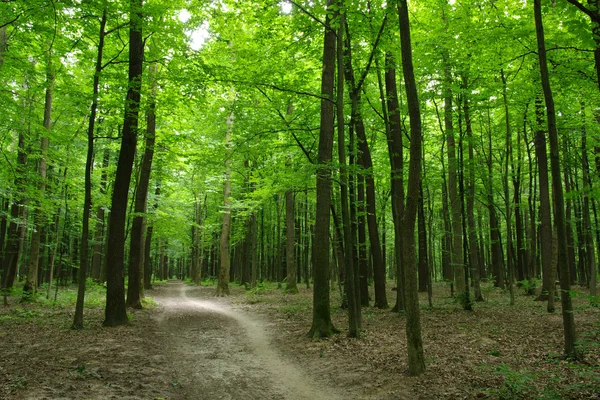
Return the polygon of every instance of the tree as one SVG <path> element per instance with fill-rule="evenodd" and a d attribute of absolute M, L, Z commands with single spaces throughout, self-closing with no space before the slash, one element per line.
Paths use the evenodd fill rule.
<path fill-rule="evenodd" d="M 419 102 L 413 66 L 408 5 L 406 0 L 399 0 L 398 5 L 402 61 L 410 121 L 410 156 L 408 186 L 403 222 L 404 229 L 403 246 L 403 257 L 406 310 L 406 326 L 408 353 L 409 375 L 419 375 L 425 371 L 425 366 L 421 334 L 420 313 L 418 298 L 418 285 L 415 240 L 415 225 L 419 195 L 421 167 L 421 141 L 422 129 Z"/>
<path fill-rule="evenodd" d="M 133 308 L 142 308 L 141 301 L 141 294 L 143 293 L 144 261 L 145 251 L 144 230 L 144 223 L 147 204 L 148 190 L 154 152 L 156 124 L 156 97 L 157 85 L 156 81 L 157 77 L 158 66 L 155 62 L 151 68 L 151 84 L 153 92 L 151 96 L 146 117 L 146 125 L 145 148 L 141 164 L 138 185 L 136 191 L 133 221 L 131 231 L 129 258 L 129 268 L 127 298 L 126 305 Z"/>
<path fill-rule="evenodd" d="M 327 0 L 327 15 L 324 29 L 323 66 L 321 80 L 321 104 L 316 186 L 316 217 L 313 247 L 314 282 L 313 289 L 313 311 L 312 326 L 307 336 L 314 338 L 328 337 L 337 332 L 331 320 L 330 307 L 329 279 L 330 215 L 331 193 L 331 171 L 328 164 L 331 162 L 334 130 L 334 84 L 336 51 L 336 34 L 332 27 L 332 22 L 340 17 L 332 0 Z"/>
<path fill-rule="evenodd" d="M 88 255 L 89 243 L 89 214 L 91 210 L 92 196 L 91 189 L 91 177 L 94 148 L 94 130 L 98 103 L 100 76 L 102 68 L 102 64 L 105 35 L 105 29 L 107 21 L 107 9 L 104 7 L 100 23 L 99 38 L 94 76 L 93 81 L 93 94 L 87 134 L 87 151 L 85 171 L 85 188 L 81 242 L 79 274 L 78 291 L 75 314 L 72 329 L 83 329 L 83 316 L 84 300 L 86 284 L 86 277 L 89 261 Z"/>
<path fill-rule="evenodd" d="M 547 113 L 547 118 L 550 146 L 550 155 L 553 197 L 555 205 L 554 210 L 554 216 L 558 239 L 558 257 L 561 291 L 561 298 L 564 336 L 564 350 L 567 357 L 573 359 L 582 359 L 582 355 L 576 345 L 576 335 L 571 293 L 571 288 L 567 263 L 566 232 L 564 213 L 564 198 L 562 187 L 558 139 L 558 133 L 556 123 L 556 114 L 553 95 L 551 89 L 548 71 L 541 7 L 541 0 L 534 0 L 534 14 L 541 81 Z"/>
<path fill-rule="evenodd" d="M 128 195 L 137 140 L 139 112 L 141 97 L 141 81 L 142 77 L 144 48 L 143 44 L 142 29 L 143 16 L 142 11 L 142 0 L 130 0 L 129 63 L 129 85 L 125 105 L 124 120 L 122 134 L 121 146 L 114 183 L 109 222 L 109 236 L 107 250 L 107 293 L 104 326 L 111 326 L 122 325 L 128 323 L 124 294 L 124 265 L 125 227 Z"/>

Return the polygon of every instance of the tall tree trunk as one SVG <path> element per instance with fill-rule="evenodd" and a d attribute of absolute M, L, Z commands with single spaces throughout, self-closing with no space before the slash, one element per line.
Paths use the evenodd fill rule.
<path fill-rule="evenodd" d="M 337 331 L 331 320 L 329 279 L 330 219 L 331 189 L 331 172 L 329 165 L 332 159 L 332 153 L 334 130 L 334 89 L 336 32 L 332 28 L 332 21 L 339 17 L 332 0 L 327 0 L 327 12 L 324 35 L 322 80 L 320 93 L 324 97 L 321 101 L 319 142 L 316 187 L 316 217 L 313 247 L 314 278 L 313 297 L 313 313 L 312 326 L 307 336 L 314 338 L 330 336 Z"/>
<path fill-rule="evenodd" d="M 134 216 L 131 230 L 129 254 L 129 269 L 127 299 L 126 306 L 138 309 L 142 309 L 141 299 L 143 292 L 143 287 L 144 257 L 145 253 L 144 248 L 145 243 L 144 236 L 145 215 L 147 208 L 147 204 L 148 192 L 154 152 L 156 125 L 156 100 L 158 63 L 151 65 L 151 86 L 153 91 L 150 97 L 146 117 L 146 125 L 145 146 L 140 169 L 140 173 L 135 197 Z"/>
<path fill-rule="evenodd" d="M 386 278 L 385 269 L 378 229 L 378 225 L 376 213 L 376 200 L 374 179 L 372 170 L 373 165 L 370 151 L 366 136 L 365 127 L 360 110 L 361 104 L 361 87 L 360 83 L 356 81 L 352 64 L 352 57 L 349 34 L 346 40 L 345 56 L 344 60 L 346 64 L 345 69 L 345 75 L 350 87 L 350 96 L 352 103 L 352 108 L 351 123 L 354 128 L 357 138 L 357 142 L 359 153 L 359 163 L 364 170 L 363 175 L 365 180 L 366 198 L 366 217 L 371 247 L 371 252 L 374 265 L 375 306 L 379 308 L 387 308 L 388 306 L 385 288 Z"/>
<path fill-rule="evenodd" d="M 234 120 L 234 113 L 232 110 L 226 121 L 227 128 L 226 132 L 225 143 L 227 150 L 227 154 L 225 162 L 224 195 L 224 208 L 221 233 L 220 238 L 220 260 L 219 273 L 216 296 L 227 296 L 230 294 L 229 289 L 230 261 L 229 244 L 231 221 L 231 175 L 232 135 Z"/>
<path fill-rule="evenodd" d="M 422 131 L 419 101 L 413 67 L 408 6 L 406 0 L 399 0 L 398 8 L 402 62 L 410 122 L 410 157 L 408 186 L 403 224 L 404 233 L 403 242 L 403 256 L 406 309 L 406 326 L 408 357 L 408 374 L 414 376 L 422 374 L 425 370 L 425 366 L 421 332 L 416 261 L 415 240 L 415 226 L 419 195 L 421 166 L 421 139 Z"/>
<path fill-rule="evenodd" d="M 294 195 L 292 190 L 288 189 L 285 194 L 286 204 L 286 255 L 287 273 L 286 292 L 294 294 L 298 293 L 298 290 L 296 280 L 295 255 L 295 238 L 294 215 Z"/>
<path fill-rule="evenodd" d="M 583 184 L 583 214 L 584 238 L 587 254 L 587 263 L 586 267 L 588 272 L 589 280 L 590 296 L 597 296 L 597 274 L 596 257 L 592 232 L 592 228 L 590 212 L 590 202 L 589 197 L 592 186 L 590 175 L 587 148 L 587 128 L 585 122 L 585 106 L 581 102 L 582 120 L 582 135 L 581 142 L 582 162 Z"/>
<path fill-rule="evenodd" d="M 129 87 L 125 104 L 125 112 L 120 153 L 115 177 L 109 223 L 110 232 L 107 250 L 107 293 L 104 326 L 110 326 L 124 325 L 128 322 L 125 305 L 124 276 L 125 229 L 129 187 L 136 148 L 141 90 L 142 71 L 144 50 L 142 34 L 142 0 L 130 0 L 129 65 Z"/>
<path fill-rule="evenodd" d="M 96 221 L 92 261 L 92 278 L 98 283 L 102 282 L 102 264 L 104 253 L 104 248 L 103 244 L 105 235 L 105 208 L 103 204 L 101 204 L 96 207 Z M 100 193 L 105 195 L 107 187 L 107 170 L 110 158 L 110 149 L 108 146 L 104 149 L 100 187 Z"/>
<path fill-rule="evenodd" d="M 501 68 L 501 76 L 503 87 L 503 100 L 505 116 L 505 130 L 506 134 L 505 149 L 505 162 L 503 180 L 505 205 L 506 235 L 506 269 L 508 281 L 508 285 L 510 296 L 510 305 L 514 305 L 515 300 L 514 295 L 514 275 L 512 225 L 512 216 L 511 203 L 509 193 L 509 183 L 508 185 L 510 162 L 512 158 L 512 135 L 510 123 L 510 116 L 508 107 L 507 86 L 505 75 Z"/>
<path fill-rule="evenodd" d="M 93 81 L 93 95 L 87 134 L 87 153 L 85 169 L 85 188 L 82 229 L 79 270 L 79 281 L 76 307 L 72 329 L 83 329 L 83 318 L 84 300 L 86 284 L 86 276 L 89 263 L 88 251 L 89 249 L 89 216 L 91 208 L 92 199 L 91 188 L 91 178 L 94 150 L 94 131 L 98 101 L 99 91 L 100 74 L 102 69 L 102 64 L 105 30 L 107 19 L 107 9 L 104 8 L 100 23 L 99 40 L 95 70 Z"/>
<path fill-rule="evenodd" d="M 18 139 L 18 150 L 15 183 L 16 191 L 11 208 L 11 218 L 7 233 L 6 247 L 2 262 L 3 270 L 1 287 L 4 298 L 4 304 L 7 305 L 7 297 L 13 285 L 17 269 L 19 256 L 19 237 L 20 227 L 25 224 L 25 176 L 24 176 L 27 160 L 25 148 L 25 137 L 23 132 L 19 132 Z"/>
<path fill-rule="evenodd" d="M 551 164 L 553 197 L 555 205 L 554 214 L 559 246 L 558 253 L 561 293 L 562 312 L 564 332 L 564 347 L 565 355 L 572 359 L 583 359 L 582 354 L 576 346 L 576 336 L 574 316 L 571 297 L 571 286 L 569 278 L 569 272 L 566 267 L 567 263 L 566 232 L 564 213 L 564 200 L 560 170 L 558 135 L 556 124 L 556 115 L 550 83 L 546 57 L 546 52 L 541 9 L 541 0 L 534 0 L 534 12 L 539 62 L 542 86 L 546 107 L 550 146 L 550 158 Z"/>
<path fill-rule="evenodd" d="M 445 65 L 444 71 L 445 84 L 444 93 L 444 120 L 448 157 L 448 193 L 451 212 L 452 244 L 451 263 L 456 290 L 460 296 L 465 290 L 464 267 L 463 250 L 463 233 L 460 197 L 458 191 L 457 169 L 458 165 L 456 154 L 455 134 L 453 124 L 453 115 L 452 92 L 451 88 L 452 80 L 450 68 L 445 56 Z"/>
<path fill-rule="evenodd" d="M 501 242 L 498 217 L 497 217 L 494 199 L 493 170 L 492 142 L 491 129 L 491 120 L 488 108 L 488 150 L 487 165 L 488 169 L 487 186 L 487 193 L 490 235 L 491 247 L 492 273 L 494 276 L 494 285 L 503 289 L 505 281 L 504 279 L 503 256 L 501 246 Z"/>
<path fill-rule="evenodd" d="M 480 284 L 480 261 L 478 258 L 478 248 L 477 231 L 475 223 L 474 205 L 475 201 L 475 165 L 472 126 L 468 93 L 469 93 L 468 77 L 463 74 L 462 81 L 462 86 L 464 91 L 463 104 L 463 109 L 468 149 L 467 209 L 467 219 L 469 251 L 468 257 L 469 259 L 469 268 L 471 273 L 474 290 L 475 301 L 483 301 Z"/>
<path fill-rule="evenodd" d="M 536 117 L 537 127 L 534 141 L 539 175 L 540 218 L 541 222 L 539 235 L 540 237 L 541 259 L 543 279 L 542 289 L 537 299 L 541 301 L 548 300 L 547 311 L 550 313 L 555 311 L 554 296 L 555 281 L 554 268 L 552 264 L 552 229 L 549 180 L 546 141 L 545 133 L 543 129 L 543 106 L 541 98 L 538 96 L 535 103 L 536 109 Z"/>
<path fill-rule="evenodd" d="M 403 175 L 404 164 L 403 159 L 402 128 L 400 118 L 400 112 L 396 79 L 396 71 L 391 53 L 386 53 L 385 88 L 386 86 L 386 104 L 389 122 L 389 127 L 386 131 L 388 135 L 387 139 L 391 173 L 390 177 L 392 197 L 391 203 L 392 209 L 392 216 L 394 227 L 394 246 L 396 282 L 397 291 L 396 294 L 396 304 L 393 309 L 395 311 L 402 311 L 405 309 L 404 302 L 404 273 L 402 261 L 402 250 L 403 244 L 402 239 L 403 233 L 402 222 L 404 211 L 404 182 Z"/>
<path fill-rule="evenodd" d="M 344 76 L 345 72 L 344 63 L 344 53 L 351 50 L 348 48 L 344 48 L 344 32 L 345 22 L 344 13 L 340 13 L 339 28 L 337 34 L 337 109 L 337 127 L 338 155 L 340 166 L 339 176 L 340 182 L 341 208 L 344 244 L 345 268 L 345 274 L 344 281 L 346 297 L 348 308 L 348 337 L 359 337 L 360 333 L 360 314 L 359 287 L 355 286 L 354 250 L 355 242 L 352 238 L 352 234 L 350 218 L 348 183 L 348 172 L 346 164 L 346 154 L 344 112 Z M 346 45 L 350 45 L 350 36 L 346 34 Z"/>
<path fill-rule="evenodd" d="M 34 228 L 31 239 L 30 256 L 27 277 L 23 289 L 23 300 L 27 300 L 31 299 L 32 294 L 37 291 L 38 282 L 37 281 L 40 255 L 41 232 L 44 224 L 44 213 L 40 199 L 45 197 L 47 169 L 47 158 L 49 146 L 49 136 L 51 128 L 51 119 L 53 95 L 55 76 L 54 68 L 52 64 L 52 52 L 51 48 L 48 52 L 46 79 L 45 98 L 43 124 L 44 130 L 42 134 L 40 146 L 40 157 L 38 167 L 39 178 L 38 195 L 34 200 L 37 209 L 34 214 Z"/>

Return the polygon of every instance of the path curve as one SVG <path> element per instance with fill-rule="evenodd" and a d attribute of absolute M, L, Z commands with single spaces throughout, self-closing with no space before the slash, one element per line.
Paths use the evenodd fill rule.
<path fill-rule="evenodd" d="M 268 328 L 275 325 L 266 323 L 263 319 L 232 307 L 228 299 L 214 297 L 214 288 L 188 286 L 175 280 L 156 290 L 153 296 L 162 309 L 158 317 L 158 334 L 162 335 L 173 356 L 173 386 L 177 389 L 175 397 L 183 399 L 214 399 L 335 400 L 343 398 L 337 391 L 319 384 L 298 366 L 293 363 L 271 345 L 270 335 L 277 332 L 268 332 Z"/>

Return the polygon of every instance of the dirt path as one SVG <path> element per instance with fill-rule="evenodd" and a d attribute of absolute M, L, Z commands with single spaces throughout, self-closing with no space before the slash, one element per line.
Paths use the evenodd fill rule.
<path fill-rule="evenodd" d="M 190 287 L 179 282 L 171 282 L 152 292 L 154 298 L 163 309 L 158 316 L 158 332 L 174 357 L 172 362 L 175 392 L 175 398 L 188 399 L 311 399 L 321 399 L 334 400 L 343 398 L 338 392 L 315 380 L 271 346 L 269 329 L 274 327 L 259 318 L 245 313 L 232 307 L 228 299 L 214 298 L 214 287 Z"/>

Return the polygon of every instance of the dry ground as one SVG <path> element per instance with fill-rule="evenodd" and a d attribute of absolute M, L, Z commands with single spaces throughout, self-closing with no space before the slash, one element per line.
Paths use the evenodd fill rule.
<path fill-rule="evenodd" d="M 586 362 L 577 364 L 561 359 L 562 336 L 560 312 L 548 315 L 545 306 L 518 292 L 516 306 L 508 306 L 508 294 L 489 287 L 484 288 L 485 303 L 476 303 L 474 312 L 464 312 L 449 296 L 443 284 L 435 285 L 433 308 L 428 308 L 426 294 L 421 298 L 423 333 L 427 372 L 418 378 L 406 377 L 404 318 L 387 310 L 363 308 L 363 336 L 361 340 L 349 339 L 344 334 L 346 323 L 345 312 L 338 307 L 339 297 L 337 289 L 332 290 L 332 312 L 335 324 L 343 333 L 328 339 L 314 341 L 306 338 L 311 319 L 311 291 L 302 286 L 299 295 L 287 295 L 271 284 L 248 292 L 233 284 L 230 298 L 214 298 L 214 287 L 197 287 L 172 282 L 156 286 L 149 294 L 159 305 L 131 313 L 131 325 L 115 328 L 101 328 L 103 312 L 99 303 L 93 303 L 86 311 L 86 328 L 80 332 L 70 330 L 72 308 L 39 304 L 19 305 L 15 296 L 8 307 L 0 307 L 0 399 L 349 399 L 443 399 L 488 398 L 600 399 L 600 310 L 589 305 L 589 298 L 577 294 L 575 319 L 586 356 Z M 387 299 L 392 305 L 395 293 L 390 291 Z"/>

